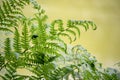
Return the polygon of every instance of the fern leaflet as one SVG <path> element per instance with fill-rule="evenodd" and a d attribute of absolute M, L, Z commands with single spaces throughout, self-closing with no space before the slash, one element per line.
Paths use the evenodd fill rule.
<path fill-rule="evenodd" d="M 20 39 L 20 35 L 17 28 L 15 28 L 15 31 L 14 36 L 15 34 L 14 39 L 14 44 L 13 45 L 15 52 L 20 53 L 21 53 L 21 46 Z"/>

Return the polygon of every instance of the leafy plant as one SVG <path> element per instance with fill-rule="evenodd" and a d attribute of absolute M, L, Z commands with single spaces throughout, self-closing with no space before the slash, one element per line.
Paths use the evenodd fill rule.
<path fill-rule="evenodd" d="M 98 62 L 94 56 L 91 56 L 91 54 L 87 52 L 87 50 L 80 45 L 73 46 L 72 48 L 67 48 L 69 47 L 61 37 L 67 37 L 70 42 L 71 43 L 75 41 L 80 35 L 80 27 L 82 27 L 87 31 L 91 26 L 93 30 L 96 30 L 96 26 L 92 21 L 74 20 L 68 20 L 66 27 L 64 27 L 63 22 L 61 19 L 55 20 L 50 23 L 47 23 L 47 18 L 48 18 L 44 11 L 36 1 L 32 0 L 5 0 L 0 7 L 0 30 L 2 31 L 6 31 L 11 32 L 14 37 L 14 38 L 9 37 L 5 39 L 4 46 L 4 53 L 0 53 L 0 71 L 5 70 L 5 74 L 0 75 L 0 77 L 4 80 L 56 80 L 71 80 L 69 79 L 78 80 L 119 80 L 117 76 L 117 71 L 113 69 L 113 72 L 110 72 L 111 69 L 103 69 L 101 63 L 98 63 Z M 22 12 L 22 9 L 28 4 L 32 4 L 33 8 L 37 10 L 37 13 L 31 18 L 26 17 Z M 26 69 L 33 73 L 32 74 L 31 76 L 25 75 L 21 75 L 17 73 L 17 69 Z"/>

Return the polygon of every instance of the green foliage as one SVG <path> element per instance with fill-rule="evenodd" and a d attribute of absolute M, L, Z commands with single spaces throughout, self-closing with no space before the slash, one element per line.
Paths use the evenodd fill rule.
<path fill-rule="evenodd" d="M 7 65 L 6 69 L 7 73 L 5 73 L 3 77 L 1 74 L 0 78 L 1 76 L 3 80 L 23 80 L 27 79 L 27 76 L 22 75 L 18 75 L 16 71 L 16 68 L 15 67 L 11 65 Z"/>
<path fill-rule="evenodd" d="M 5 51 L 5 55 L 9 55 L 11 53 L 11 49 L 10 40 L 9 38 L 6 38 L 5 45 L 4 51 L 5 49 L 4 53 Z"/>
<path fill-rule="evenodd" d="M 77 34 L 78 32 L 78 36 L 80 36 L 80 28 L 77 26 L 81 26 L 84 27 L 86 31 L 89 29 L 89 26 L 92 26 L 92 29 L 95 30 L 96 30 L 97 27 L 96 26 L 92 21 L 82 21 L 72 20 L 68 20 L 67 24 L 67 28 L 65 28 L 64 29 L 62 20 L 58 19 L 60 20 L 56 20 L 51 23 L 50 33 L 53 35 L 64 36 L 68 37 L 68 38 L 70 41 L 70 43 L 76 40 Z M 73 35 L 74 37 L 74 39 L 72 39 L 72 37 Z M 55 27 L 58 27 L 56 30 Z M 77 33 L 75 32 L 76 30 L 77 32 Z M 71 35 L 69 34 L 72 34 L 72 36 Z"/>
<path fill-rule="evenodd" d="M 39 9 L 40 7 L 35 0 L 4 0 L 3 2 L 2 0 L 2 5 L 0 7 L 0 30 L 5 31 L 11 31 L 11 32 L 13 31 L 8 28 L 9 27 L 15 27 L 19 26 L 19 22 L 21 19 L 22 17 L 23 19 L 24 15 L 22 11 L 22 8 L 23 10 L 25 6 L 31 3 L 32 5 L 33 3 L 33 7 L 36 9 Z"/>
<path fill-rule="evenodd" d="M 96 26 L 92 21 L 88 21 L 84 20 L 85 21 L 79 20 L 68 20 L 67 25 L 65 28 L 63 22 L 61 19 L 55 20 L 48 24 L 46 20 L 48 18 L 44 11 L 36 1 L 32 0 L 5 0 L 0 7 L 0 30 L 3 31 L 9 31 L 13 33 L 14 37 L 15 38 L 6 38 L 5 42 L 4 53 L 0 53 L 0 71 L 5 70 L 5 74 L 0 75 L 0 77 L 4 80 L 45 80 L 71 80 L 69 79 L 78 80 L 119 80 L 117 76 L 117 71 L 113 69 L 103 69 L 101 63 L 98 63 L 98 62 L 95 57 L 90 54 L 87 50 L 80 45 L 73 46 L 72 48 L 67 48 L 69 47 L 62 38 L 63 36 L 67 37 L 70 41 L 70 43 L 74 42 L 77 38 L 77 35 L 79 38 L 81 30 L 81 26 L 82 27 L 87 31 L 91 26 L 93 30 L 96 30 Z M 32 3 L 34 9 L 38 11 L 32 18 L 28 18 L 22 13 L 22 9 L 28 4 Z M 23 75 L 18 74 L 16 70 L 20 68 L 29 70 L 32 74 L 31 76 Z M 110 71 L 113 70 L 112 72 Z"/>
<path fill-rule="evenodd" d="M 0 53 L 0 69 L 1 71 L 3 64 L 4 66 L 5 60 L 5 59 Z"/>
<path fill-rule="evenodd" d="M 20 53 L 21 53 L 21 46 L 20 39 L 20 35 L 17 28 L 15 28 L 14 39 L 14 47 L 13 45 L 15 52 Z"/>
<path fill-rule="evenodd" d="M 6 28 L 0 27 L 0 30 L 3 31 L 7 31 L 12 32 L 10 29 Z"/>
<path fill-rule="evenodd" d="M 23 23 L 24 28 L 23 26 L 22 32 L 21 43 L 21 45 L 24 50 L 27 50 L 29 47 L 29 40 L 28 27 L 28 23 L 25 22 L 26 19 L 24 19 L 22 25 Z"/>
<path fill-rule="evenodd" d="M 23 16 L 22 9 L 22 7 L 23 9 L 25 5 L 29 3 L 29 0 L 21 0 L 23 1 L 19 0 L 4 0 L 3 2 L 2 0 L 2 5 L 0 7 L 0 25 L 3 26 L 11 27 L 12 26 L 16 26 L 19 24 L 17 23 L 20 17 Z"/>

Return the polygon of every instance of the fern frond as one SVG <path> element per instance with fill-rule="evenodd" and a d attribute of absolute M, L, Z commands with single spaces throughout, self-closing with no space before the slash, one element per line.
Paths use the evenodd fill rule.
<path fill-rule="evenodd" d="M 79 37 L 80 35 L 80 29 L 76 26 L 72 26 L 74 27 L 70 27 L 76 30 L 78 34 Z"/>
<path fill-rule="evenodd" d="M 36 18 L 38 22 L 38 28 L 37 32 L 39 33 L 37 33 L 39 37 L 38 36 L 39 40 L 39 44 L 44 44 L 45 43 L 47 38 L 45 37 L 47 37 L 46 32 L 45 24 L 44 23 L 41 16 L 37 16 L 36 14 Z"/>
<path fill-rule="evenodd" d="M 22 48 L 25 50 L 27 50 L 29 47 L 29 40 L 28 27 L 27 22 L 24 21 L 23 23 L 24 25 L 22 31 L 21 44 Z"/>
<path fill-rule="evenodd" d="M 11 52 L 11 46 L 10 39 L 8 38 L 6 38 L 5 43 L 4 51 L 5 49 L 4 53 L 5 51 L 5 55 L 9 55 Z"/>
<path fill-rule="evenodd" d="M 0 72 L 2 68 L 2 67 L 5 63 L 5 59 L 0 53 Z"/>
<path fill-rule="evenodd" d="M 54 29 L 54 26 L 51 25 L 50 28 L 50 32 L 52 35 L 56 35 L 57 34 L 57 30 Z"/>
<path fill-rule="evenodd" d="M 46 43 L 54 43 L 58 45 L 58 46 L 62 46 L 60 47 L 65 49 L 64 50 L 63 53 L 67 53 L 66 49 L 67 51 L 67 46 L 63 40 L 58 37 L 54 36 L 51 36 L 47 37 L 47 39 Z M 53 47 L 54 47 L 54 46 L 53 45 Z"/>
<path fill-rule="evenodd" d="M 47 63 L 49 64 L 39 65 L 37 66 L 32 69 L 30 69 L 31 72 L 35 74 L 35 76 L 34 77 L 38 80 L 44 79 L 49 80 L 57 80 L 55 79 L 50 79 L 51 73 L 55 68 L 55 65 L 52 63 Z"/>
<path fill-rule="evenodd" d="M 77 80 L 71 76 L 71 78 L 68 77 L 71 75 L 73 75 L 74 71 L 75 69 L 77 69 L 72 66 L 65 66 L 67 67 L 58 68 L 54 70 L 51 74 L 53 74 L 49 77 L 51 80 L 55 79 L 56 80 L 63 79 L 68 80 L 73 78 L 73 80 Z M 74 77 L 75 77 L 75 76 L 74 75 Z"/>
<path fill-rule="evenodd" d="M 2 18 L 2 21 L 0 21 L 1 24 L 0 25 L 2 25 L 2 26 L 7 26 L 7 27 L 13 26 L 13 22 L 17 24 L 17 22 L 12 20 L 14 20 L 14 18 L 18 17 L 16 15 L 12 14 L 13 10 L 16 10 L 14 9 L 15 7 L 14 8 L 12 7 L 10 2 L 8 2 L 8 0 L 2 1 L 3 4 L 4 5 L 0 6 L 0 10 L 1 10 L 0 17 Z M 10 14 L 14 16 L 12 19 L 11 18 L 10 19 L 8 15 L 10 15 Z M 7 23 L 6 20 L 8 20 L 9 19 L 9 25 L 5 24 L 5 22 Z M 13 1 L 13 4 L 14 4 L 14 1 L 13 0 L 10 0 Z M 16 26 L 15 24 L 14 26 Z M 12 8 L 13 8 L 13 9 Z M 19 12 L 19 11 L 18 11 Z"/>
<path fill-rule="evenodd" d="M 21 46 L 20 39 L 20 35 L 17 29 L 18 28 L 15 28 L 14 39 L 14 44 L 13 45 L 15 52 L 20 53 L 21 53 Z"/>
<path fill-rule="evenodd" d="M 62 44 L 65 50 L 65 53 L 67 53 L 67 45 L 64 41 L 59 38 L 55 38 L 58 42 L 59 44 L 60 42 L 61 46 Z"/>
<path fill-rule="evenodd" d="M 64 73 L 61 68 L 58 68 L 57 70 L 56 68 L 52 74 L 52 76 L 48 77 L 52 80 L 55 80 L 53 79 L 57 80 L 62 79 L 64 75 Z"/>
<path fill-rule="evenodd" d="M 2 0 L 2 5 L 0 7 L 0 25 L 3 26 L 10 27 L 15 26 L 13 27 L 18 26 L 19 22 L 18 24 L 19 21 L 19 18 L 24 16 L 22 10 L 24 7 L 25 6 L 30 3 L 35 2 L 33 3 L 37 2 L 33 0 L 34 1 L 26 0 L 4 0 L 3 2 Z"/>
<path fill-rule="evenodd" d="M 10 40 L 11 39 L 7 38 L 6 37 L 4 50 L 5 54 L 5 58 L 6 62 L 4 65 L 6 66 L 10 61 L 15 61 L 16 57 L 15 58 L 15 54 L 12 53 Z"/>
<path fill-rule="evenodd" d="M 96 26 L 92 21 L 78 21 L 74 20 L 76 21 L 68 20 L 67 25 L 68 28 L 63 30 L 58 33 L 57 34 L 57 35 L 62 34 L 62 36 L 67 36 L 69 38 L 70 42 L 77 40 L 76 39 L 76 31 L 75 33 L 74 29 L 77 31 L 78 35 L 79 37 L 80 35 L 80 28 L 76 26 L 79 25 L 84 27 L 86 31 L 89 29 L 89 26 L 92 26 L 92 29 L 95 30 L 96 30 L 97 27 Z M 74 35 L 75 37 L 73 41 L 71 36 L 66 33 L 68 32 Z M 53 28 L 53 30 L 54 30 L 54 29 Z"/>
<path fill-rule="evenodd" d="M 16 70 L 16 66 L 15 68 L 10 62 L 7 66 L 6 64 L 6 68 L 4 69 L 6 69 L 6 73 L 4 75 L 0 75 L 0 77 L 4 80 L 24 80 L 30 77 L 28 76 L 22 75 L 18 75 Z"/>
<path fill-rule="evenodd" d="M 96 24 L 91 21 L 86 22 L 89 23 L 92 27 L 93 30 L 96 30 L 97 28 Z"/>
<path fill-rule="evenodd" d="M 76 34 L 73 30 L 69 29 L 66 29 L 66 33 L 67 31 L 69 35 L 69 33 L 73 34 L 74 38 L 74 42 L 76 39 Z"/>
<path fill-rule="evenodd" d="M 97 29 L 96 25 L 91 21 L 87 21 L 86 20 L 84 21 L 83 21 L 79 20 L 81 21 L 73 20 L 69 20 L 67 24 L 69 28 L 70 27 L 71 27 L 75 25 L 79 25 L 84 27 L 86 31 L 89 29 L 89 26 L 92 26 L 92 29 L 95 30 Z"/>
<path fill-rule="evenodd" d="M 70 43 L 72 43 L 72 38 L 69 34 L 65 33 L 60 33 L 57 35 L 61 36 L 65 36 L 69 38 L 68 39 L 70 40 Z"/>
<path fill-rule="evenodd" d="M 45 54 L 58 55 L 60 55 L 57 50 L 56 52 L 55 49 L 56 48 L 50 47 L 45 47 L 45 46 L 39 49 L 39 50 Z"/>
<path fill-rule="evenodd" d="M 2 31 L 4 31 L 8 32 L 8 31 L 13 33 L 13 31 L 7 28 L 0 27 L 1 32 Z"/>
<path fill-rule="evenodd" d="M 77 36 L 77 34 L 78 32 L 78 36 L 80 36 L 80 28 L 77 26 L 83 26 L 87 32 L 88 28 L 89 30 L 89 26 L 92 26 L 92 29 L 95 30 L 96 30 L 96 25 L 91 21 L 82 21 L 72 20 L 68 20 L 67 24 L 67 28 L 65 29 L 63 28 L 63 24 L 62 20 L 56 20 L 52 22 L 50 27 L 50 31 L 51 35 L 55 35 L 53 36 L 58 35 L 65 36 L 69 38 L 70 42 L 70 43 L 76 40 Z M 72 39 L 72 36 L 67 34 L 71 33 L 74 37 L 73 41 Z M 57 29 L 54 27 L 59 27 Z M 58 24 L 57 25 L 57 26 L 54 25 Z M 75 32 L 76 30 L 77 32 L 77 33 Z"/>
<path fill-rule="evenodd" d="M 51 23 L 50 28 L 50 33 L 53 35 L 59 34 L 57 33 L 60 32 L 64 31 L 63 22 L 61 19 L 57 19 L 59 20 L 55 20 Z"/>
<path fill-rule="evenodd" d="M 5 17 L 4 12 L 2 8 L 1 7 L 0 5 L 0 9 L 1 13 L 0 11 L 0 16 L 3 20 Z M 1 21 L 1 23 L 2 23 L 2 22 Z"/>
<path fill-rule="evenodd" d="M 63 48 L 62 45 L 57 43 L 49 42 L 50 43 L 46 43 L 46 46 L 49 48 L 53 48 L 53 49 L 58 51 L 59 53 L 59 51 L 64 52 L 66 52 L 66 50 L 63 45 Z"/>
<path fill-rule="evenodd" d="M 5 1 L 9 12 L 12 13 L 12 9 L 11 5 L 10 5 L 8 0 L 5 0 L 4 5 L 5 3 Z"/>
<path fill-rule="evenodd" d="M 58 26 L 57 26 L 59 31 L 63 31 L 64 29 L 63 25 L 63 21 L 59 19 L 54 21 L 53 21 L 51 25 L 52 25 L 55 30 L 55 25 L 58 24 Z"/>
<path fill-rule="evenodd" d="M 33 8 L 38 10 L 39 12 L 41 8 L 41 7 L 35 0 L 31 0 L 31 4 L 33 5 Z"/>
<path fill-rule="evenodd" d="M 8 11 L 8 9 L 6 3 L 3 1 L 3 8 L 6 14 L 10 13 Z"/>

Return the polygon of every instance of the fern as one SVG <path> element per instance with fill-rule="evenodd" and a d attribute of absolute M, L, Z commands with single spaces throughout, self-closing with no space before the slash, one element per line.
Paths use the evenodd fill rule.
<path fill-rule="evenodd" d="M 11 48 L 10 39 L 8 37 L 5 42 L 5 46 L 4 51 L 5 49 L 4 53 L 5 51 L 5 55 L 9 55 L 11 52 Z"/>
<path fill-rule="evenodd" d="M 97 29 L 96 25 L 91 21 L 85 21 L 87 20 L 83 21 L 79 21 L 73 20 L 69 20 L 67 25 L 69 26 L 67 27 L 71 27 L 75 25 L 80 25 L 84 27 L 86 31 L 87 30 L 89 29 L 89 26 L 92 26 L 92 29 L 95 30 Z"/>
<path fill-rule="evenodd" d="M 9 62 L 15 60 L 16 56 L 15 58 L 15 54 L 12 53 L 11 44 L 10 39 L 8 38 L 6 38 L 4 50 L 6 51 L 4 51 L 5 53 L 5 58 L 7 62 Z"/>
<path fill-rule="evenodd" d="M 15 29 L 15 31 L 14 36 L 15 34 L 14 39 L 14 46 L 13 46 L 16 53 L 21 53 L 21 46 L 20 39 L 20 35 L 16 27 Z"/>
<path fill-rule="evenodd" d="M 4 66 L 5 62 L 5 58 L 0 54 L 0 72 Z"/>
<path fill-rule="evenodd" d="M 19 21 L 20 21 L 22 17 L 24 17 L 22 10 L 22 8 L 23 10 L 25 6 L 31 3 L 31 5 L 32 3 L 35 9 L 40 9 L 40 7 L 35 0 L 4 0 L 3 2 L 2 0 L 2 5 L 0 7 L 0 27 L 3 26 L 7 27 L 11 27 L 14 26 L 14 27 L 19 25 Z M 5 29 L 3 30 L 2 28 L 1 30 L 5 31 Z M 6 30 L 8 30 L 7 28 Z"/>
<path fill-rule="evenodd" d="M 25 22 L 26 18 L 23 22 L 24 27 L 23 25 L 23 27 L 21 40 L 21 45 L 24 50 L 28 50 L 29 46 L 29 39 L 28 41 L 29 37 L 28 30 L 28 24 L 26 20 Z"/>
<path fill-rule="evenodd" d="M 28 76 L 20 75 L 17 74 L 16 67 L 15 67 L 10 64 L 8 66 L 7 64 L 6 71 L 8 72 L 3 75 L 5 76 L 0 75 L 0 77 L 4 80 L 23 80 L 27 79 Z"/>
<path fill-rule="evenodd" d="M 41 9 L 40 15 L 36 14 L 33 22 L 31 26 L 35 24 L 33 24 L 35 20 L 36 22 L 37 20 L 37 24 L 39 24 L 35 27 L 32 27 L 33 30 L 31 34 L 32 38 L 32 42 L 33 46 L 31 48 L 32 52 L 30 56 L 29 54 L 30 57 L 28 57 L 29 60 L 28 61 L 30 60 L 29 64 L 35 63 L 40 65 L 42 61 L 43 62 L 42 64 L 46 63 L 46 62 L 50 62 L 54 60 L 54 58 L 59 56 L 62 55 L 58 52 L 62 51 L 60 52 L 66 52 L 66 46 L 64 42 L 65 41 L 60 40 L 58 37 L 53 37 L 53 35 L 51 35 L 46 31 L 47 27 L 46 28 L 46 23 L 44 23 L 47 17 L 46 16 L 45 14 L 44 16 L 44 12 L 43 14 Z M 41 56 L 44 55 L 44 56 L 41 60 Z M 54 56 L 49 56 L 49 55 L 53 55 Z M 62 47 L 61 45 L 62 43 Z M 41 61 L 40 63 L 39 61 L 40 61 Z"/>
<path fill-rule="evenodd" d="M 78 26 L 83 26 L 87 32 L 88 28 L 89 30 L 89 26 L 92 26 L 92 29 L 95 30 L 96 30 L 96 25 L 91 21 L 76 21 L 78 20 L 72 21 L 74 20 L 68 20 L 67 24 L 67 28 L 66 29 L 63 27 L 63 23 L 62 20 L 56 20 L 51 23 L 50 32 L 52 35 L 55 35 L 68 37 L 69 41 L 70 39 L 70 43 L 71 43 L 76 40 L 77 36 L 78 33 L 78 36 L 80 36 L 80 28 L 76 26 L 80 25 Z M 74 39 L 72 39 L 72 36 L 74 36 Z M 54 27 L 59 27 L 57 29 Z M 76 29 L 77 33 L 75 32 Z M 57 26 L 55 25 L 58 24 Z M 70 35 L 71 34 L 73 35 Z"/>
<path fill-rule="evenodd" d="M 38 21 L 38 31 L 37 31 L 37 35 L 40 36 L 38 37 L 40 44 L 44 44 L 46 42 L 46 30 L 45 30 L 46 28 L 45 28 L 45 24 L 44 21 L 46 20 L 47 17 L 46 15 L 44 15 L 44 13 L 40 12 L 41 15 L 36 15 L 36 19 Z M 43 15 L 42 15 L 43 14 Z"/>
<path fill-rule="evenodd" d="M 48 63 L 48 64 L 36 66 L 35 68 L 30 69 L 30 71 L 34 73 L 37 79 L 37 80 L 42 79 L 44 79 L 49 80 L 50 78 L 50 76 L 52 72 L 55 68 L 55 65 L 52 63 Z M 54 78 L 53 80 L 55 80 Z"/>
<path fill-rule="evenodd" d="M 5 0 L 0 7 L 0 30 L 5 31 L 9 31 L 13 33 L 14 33 L 14 38 L 8 38 L 5 40 L 4 55 L 0 55 L 0 71 L 4 69 L 6 71 L 5 74 L 1 75 L 0 76 L 3 80 L 40 80 L 44 79 L 49 80 L 71 80 L 69 79 L 78 80 L 108 80 L 119 80 L 117 77 L 116 73 L 118 72 L 114 71 L 111 74 L 111 69 L 103 69 L 101 63 L 97 62 L 96 58 L 90 54 L 87 50 L 80 45 L 73 46 L 73 47 L 69 49 L 67 44 L 66 44 L 64 40 L 60 37 L 63 36 L 67 37 L 70 41 L 70 43 L 74 42 L 80 35 L 81 30 L 79 30 L 83 27 L 86 32 L 91 26 L 93 30 L 96 30 L 96 25 L 91 21 L 68 20 L 66 27 L 64 27 L 64 23 L 61 19 L 55 20 L 52 22 L 48 24 L 46 20 L 48 18 L 44 11 L 36 1 L 32 0 Z M 37 12 L 32 18 L 28 18 L 23 14 L 22 10 L 26 5 L 31 3 L 33 6 L 33 8 L 37 10 Z M 16 70 L 20 68 L 24 68 L 28 70 L 34 74 L 30 76 L 23 75 L 19 75 Z M 15 30 L 12 30 L 11 27 L 15 27 Z M 18 26 L 21 25 L 21 27 Z M 18 30 L 21 29 L 23 30 Z"/>
<path fill-rule="evenodd" d="M 4 54 L 5 54 L 4 57 L 1 57 L 4 59 L 4 63 L 1 67 L 1 69 L 2 69 L 7 66 L 7 65 L 13 61 L 15 62 L 16 61 L 16 57 L 14 53 L 12 53 L 11 44 L 10 40 L 11 39 L 7 38 L 6 37 L 5 44 L 4 51 L 5 49 Z"/>
<path fill-rule="evenodd" d="M 7 28 L 1 27 L 0 26 L 0 30 L 3 31 L 9 32 L 13 32 L 13 31 Z"/>
<path fill-rule="evenodd" d="M 21 11 L 24 5 L 25 6 L 26 5 L 28 1 L 26 0 L 21 0 L 23 1 L 17 0 L 6 0 L 1 2 L 3 3 L 1 7 L 0 5 L 0 11 L 1 11 L 0 15 L 1 19 L 0 21 L 0 25 L 9 27 L 13 26 L 17 26 L 19 24 L 17 22 L 19 18 L 19 16 L 23 16 L 22 13 L 22 11 Z M 22 5 L 18 5 L 18 3 L 20 4 Z M 26 4 L 23 4 L 24 3 Z"/>

